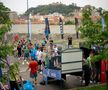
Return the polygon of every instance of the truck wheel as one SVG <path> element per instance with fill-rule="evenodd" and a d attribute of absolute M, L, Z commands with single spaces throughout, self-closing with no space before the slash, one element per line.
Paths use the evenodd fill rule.
<path fill-rule="evenodd" d="M 62 74 L 62 77 L 65 81 L 66 79 L 66 74 Z"/>

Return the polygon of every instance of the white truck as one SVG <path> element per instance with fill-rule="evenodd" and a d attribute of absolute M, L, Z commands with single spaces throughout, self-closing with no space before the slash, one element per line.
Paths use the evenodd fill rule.
<path fill-rule="evenodd" d="M 66 74 L 69 74 L 81 76 L 82 74 L 82 56 L 83 54 L 81 49 L 75 48 L 70 48 L 63 50 L 61 53 L 61 70 L 62 78 L 66 79 Z"/>
<path fill-rule="evenodd" d="M 44 81 L 48 82 L 48 77 L 51 78 L 53 78 L 57 80 L 61 80 L 62 78 L 65 79 L 66 79 L 66 74 L 69 74 L 81 76 L 82 74 L 82 54 L 83 54 L 81 49 L 76 48 L 72 48 L 70 49 L 70 48 L 63 50 L 61 50 L 60 53 L 56 58 L 59 62 L 57 63 L 61 63 L 60 68 L 55 68 L 51 66 L 55 66 L 52 64 L 50 64 L 51 67 L 49 68 L 44 69 L 43 71 Z M 53 61 L 52 58 L 51 60 Z"/>

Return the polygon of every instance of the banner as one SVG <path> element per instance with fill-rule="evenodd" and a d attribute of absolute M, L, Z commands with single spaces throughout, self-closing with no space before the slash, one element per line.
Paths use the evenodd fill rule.
<path fill-rule="evenodd" d="M 49 23 L 48 18 L 45 18 L 45 25 L 48 25 L 49 27 Z"/>
<path fill-rule="evenodd" d="M 50 32 L 50 30 L 48 18 L 45 18 L 45 27 L 44 34 L 47 40 L 48 40 Z"/>
<path fill-rule="evenodd" d="M 48 34 L 50 34 L 50 30 L 48 18 L 45 18 L 45 26 L 46 26 L 48 27 L 44 30 L 47 30 Z"/>
<path fill-rule="evenodd" d="M 30 18 L 29 20 L 29 40 L 31 40 L 32 32 L 32 24 Z"/>
<path fill-rule="evenodd" d="M 43 76 L 44 76 L 43 80 L 47 83 L 48 81 L 48 77 L 53 78 L 56 80 L 61 80 L 61 56 L 59 54 L 58 56 L 53 57 L 52 56 L 50 61 L 49 59 L 49 63 L 48 68 L 47 66 L 44 70 L 43 68 Z"/>
<path fill-rule="evenodd" d="M 75 24 L 77 27 L 78 23 L 79 23 L 77 18 L 75 18 Z"/>
<path fill-rule="evenodd" d="M 63 40 L 63 33 L 64 35 L 63 28 L 63 21 L 60 17 L 59 19 L 60 29 L 61 37 Z"/>
<path fill-rule="evenodd" d="M 59 80 L 61 79 L 61 70 L 48 69 L 44 69 L 43 72 L 47 77 L 51 77 L 56 79 Z"/>
<path fill-rule="evenodd" d="M 103 17 L 102 18 L 102 31 L 104 31 L 105 23 L 105 21 Z"/>
<path fill-rule="evenodd" d="M 78 18 L 75 18 L 75 23 L 76 35 L 77 40 L 79 38 L 79 34 L 77 30 L 78 29 L 79 21 L 78 23 Z"/>

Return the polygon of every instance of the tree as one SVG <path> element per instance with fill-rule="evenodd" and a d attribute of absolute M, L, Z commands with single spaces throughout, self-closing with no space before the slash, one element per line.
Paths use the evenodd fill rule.
<path fill-rule="evenodd" d="M 0 42 L 4 42 L 3 41 L 3 37 L 5 33 L 11 30 L 11 21 L 9 17 L 9 15 L 10 9 L 4 6 L 3 3 L 0 2 Z M 2 43 L 0 43 L 0 44 L 1 44 Z"/>
<path fill-rule="evenodd" d="M 30 15 L 28 14 L 32 12 L 34 14 L 46 15 L 49 14 L 56 12 L 60 13 L 66 16 L 70 14 L 70 13 L 76 11 L 74 10 L 78 10 L 81 8 L 79 7 L 75 4 L 73 3 L 69 5 L 67 5 L 60 3 L 51 3 L 53 4 L 44 5 L 40 5 L 36 7 L 32 8 L 29 8 L 25 13 L 25 15 Z"/>
<path fill-rule="evenodd" d="M 108 60 L 108 11 L 103 11 L 102 13 L 102 8 L 100 8 L 96 11 L 99 13 L 100 17 L 99 19 L 98 19 L 94 22 L 91 17 L 92 15 L 92 11 L 93 13 L 94 8 L 92 8 L 89 6 L 87 6 L 87 7 L 83 9 L 83 12 L 82 25 L 79 29 L 81 32 L 82 37 L 85 39 L 86 46 L 90 48 L 92 48 L 93 45 L 94 47 L 94 45 L 100 48 L 100 49 L 97 50 L 97 53 L 99 53 L 92 58 L 93 62 L 99 61 L 102 60 Z M 101 24 L 102 20 L 102 16 L 104 18 L 105 22 L 105 26 L 103 30 L 102 29 L 102 22 Z M 108 65 L 106 64 L 107 69 L 106 70 L 107 80 L 108 78 Z M 107 82 L 108 84 L 108 79 Z M 108 88 L 108 85 L 107 86 Z"/>
<path fill-rule="evenodd" d="M 81 22 L 82 24 L 78 30 L 81 32 L 81 37 L 85 39 L 86 47 L 91 48 L 92 45 L 96 44 L 97 41 L 95 40 L 97 37 L 102 31 L 101 27 L 102 27 L 100 20 L 100 18 L 98 19 L 94 22 L 93 18 L 91 17 L 93 17 L 93 13 L 92 12 L 96 9 L 93 7 L 89 6 L 85 6 L 82 12 L 82 21 Z"/>
<path fill-rule="evenodd" d="M 9 15 L 10 9 L 4 6 L 3 3 L 0 2 L 0 68 L 4 66 L 4 64 L 8 63 L 7 62 L 6 59 L 7 55 L 11 53 L 12 51 L 12 47 L 7 44 L 6 46 L 3 42 L 3 38 L 5 33 L 11 30 L 11 21 L 9 17 Z M 1 77 L 0 76 L 0 78 L 1 78 Z M 3 77 L 2 76 L 2 78 L 3 78 Z"/>
<path fill-rule="evenodd" d="M 6 44 L 2 44 L 3 40 L 2 42 L 5 33 L 11 30 L 11 24 L 12 26 L 11 21 L 9 17 L 10 9 L 4 6 L 3 3 L 0 2 L 0 70 L 2 66 L 3 69 L 5 66 L 5 64 L 7 68 L 8 66 L 7 71 L 8 77 L 3 75 L 2 78 L 0 75 L 0 81 L 5 82 L 3 81 L 7 81 L 7 77 L 9 82 L 9 79 L 10 81 L 9 76 L 14 77 L 16 76 L 11 74 L 11 73 L 15 73 L 13 72 L 18 71 L 19 74 L 19 67 L 18 69 L 19 63 L 17 62 L 13 63 L 12 67 L 11 64 L 10 66 L 7 60 L 5 59 L 7 59 L 7 55 L 10 55 L 12 53 L 13 47 L 10 45 Z M 21 83 L 21 84 L 23 88 L 23 83 Z M 21 89 L 24 90 L 24 88 Z M 21 75 L 20 78 L 21 80 Z"/>
<path fill-rule="evenodd" d="M 105 21 L 107 32 L 108 30 L 108 11 L 104 11 L 103 14 Z"/>
<path fill-rule="evenodd" d="M 9 31 L 11 30 L 11 21 L 9 17 L 9 15 L 10 9 L 4 6 L 3 3 L 0 2 L 0 58 L 6 58 L 7 54 L 9 54 L 11 49 L 11 46 L 5 45 L 3 43 L 4 34 Z"/>
<path fill-rule="evenodd" d="M 83 38 L 85 39 L 86 47 L 91 48 L 92 48 L 93 45 L 103 47 L 101 51 L 98 53 L 105 52 L 106 54 L 108 47 L 107 48 L 108 40 L 107 38 L 108 36 L 108 29 L 107 31 L 108 27 L 108 11 L 104 11 L 103 13 L 101 8 L 95 12 L 98 12 L 100 16 L 99 17 L 95 22 L 92 18 L 93 17 L 92 13 L 94 9 L 95 10 L 97 9 L 90 7 L 92 6 L 86 6 L 83 10 L 82 24 L 80 28 L 79 29 L 81 33 L 82 38 Z M 101 17 L 102 15 L 105 21 L 105 25 L 106 23 L 104 30 L 102 30 Z M 103 58 L 107 58 L 106 56 Z"/>

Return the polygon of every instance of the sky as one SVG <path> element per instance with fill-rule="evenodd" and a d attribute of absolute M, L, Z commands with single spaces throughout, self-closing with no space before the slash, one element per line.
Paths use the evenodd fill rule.
<path fill-rule="evenodd" d="M 42 5 L 49 4 L 55 2 L 62 2 L 64 4 L 68 5 L 72 3 L 76 3 L 78 5 L 76 6 L 81 6 L 82 7 L 86 5 L 90 5 L 94 6 L 98 8 L 98 7 L 102 7 L 104 9 L 108 10 L 108 0 L 28 0 L 29 8 L 32 7 L 37 7 L 38 5 Z M 27 0 L 0 0 L 1 3 L 2 1 L 4 5 L 9 8 L 13 11 L 15 11 L 19 14 L 20 14 L 24 13 L 27 9 Z"/>

